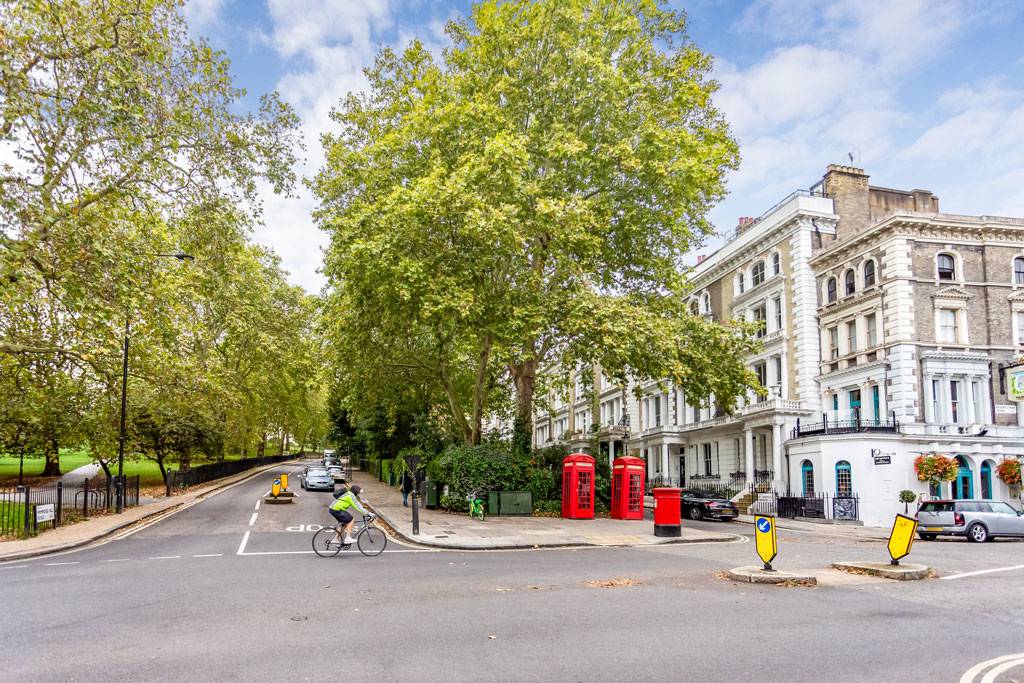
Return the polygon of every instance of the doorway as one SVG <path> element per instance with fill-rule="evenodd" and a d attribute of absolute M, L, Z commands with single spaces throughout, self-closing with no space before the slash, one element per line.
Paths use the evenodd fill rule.
<path fill-rule="evenodd" d="M 959 466 L 957 476 L 954 482 L 953 498 L 957 499 L 969 499 L 973 498 L 973 484 L 972 473 L 968 463 L 963 456 L 956 456 L 955 460 Z"/>

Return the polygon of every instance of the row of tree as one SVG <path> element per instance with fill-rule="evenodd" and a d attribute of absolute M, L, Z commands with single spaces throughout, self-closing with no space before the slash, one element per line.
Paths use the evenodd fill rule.
<path fill-rule="evenodd" d="M 59 448 L 87 446 L 103 462 L 117 452 L 123 339 L 129 336 L 129 455 L 188 465 L 196 454 L 220 458 L 229 452 L 262 452 L 269 434 L 292 434 L 308 444 L 320 440 L 326 428 L 324 381 L 316 324 L 319 302 L 288 282 L 275 255 L 249 241 L 250 230 L 260 220 L 257 190 L 265 185 L 284 193 L 292 188 L 298 118 L 275 94 L 263 97 L 255 114 L 236 114 L 244 92 L 232 85 L 226 57 L 189 36 L 177 0 L 111 0 L 101 3 L 30 0 L 0 5 L 0 451 L 46 455 L 45 475 L 59 474 Z"/>
<path fill-rule="evenodd" d="M 413 404 L 428 419 L 440 418 L 454 439 L 479 444 L 489 416 L 512 416 L 517 449 L 528 447 L 535 404 L 562 390 L 570 369 L 599 363 L 606 375 L 625 385 L 627 378 L 669 380 L 692 397 L 710 397 L 727 410 L 757 382 L 742 360 L 756 345 L 745 326 L 716 324 L 688 311 L 685 255 L 712 232 L 706 213 L 724 194 L 724 175 L 738 164 L 737 146 L 711 100 L 710 59 L 688 39 L 683 15 L 654 0 L 482 0 L 466 20 L 448 24 L 449 45 L 438 59 L 416 40 L 401 53 L 384 49 L 368 72 L 369 90 L 349 96 L 333 114 L 339 130 L 325 139 L 327 161 L 313 185 L 321 203 L 316 218 L 331 237 L 325 268 L 331 287 L 325 317 L 340 403 L 354 421 Z"/>

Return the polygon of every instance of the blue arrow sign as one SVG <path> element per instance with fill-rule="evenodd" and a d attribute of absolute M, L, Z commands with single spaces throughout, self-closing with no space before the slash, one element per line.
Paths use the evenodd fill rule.
<path fill-rule="evenodd" d="M 760 518 L 757 525 L 759 531 L 763 533 L 767 533 L 771 528 L 771 524 L 770 520 L 764 518 Z"/>

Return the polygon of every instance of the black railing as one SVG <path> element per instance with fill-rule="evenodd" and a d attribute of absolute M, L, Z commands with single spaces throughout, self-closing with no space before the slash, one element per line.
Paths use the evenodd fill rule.
<path fill-rule="evenodd" d="M 743 488 L 740 486 L 736 486 L 729 483 L 720 483 L 709 481 L 698 480 L 696 481 L 691 478 L 690 482 L 685 488 L 692 490 L 727 499 L 732 499 Z"/>
<path fill-rule="evenodd" d="M 54 528 L 73 518 L 85 519 L 98 512 L 114 509 L 120 488 L 124 488 L 124 507 L 139 505 L 140 476 L 131 477 L 121 477 L 84 479 L 80 484 L 66 484 L 59 481 L 54 484 L 43 486 L 20 486 L 13 488 L 0 488 L 0 536 L 29 536 L 50 528 Z"/>
<path fill-rule="evenodd" d="M 651 493 L 654 488 L 665 487 L 680 487 L 680 481 L 678 478 L 664 477 L 653 477 L 655 478 L 648 479 L 645 486 L 645 495 L 651 495 Z"/>
<path fill-rule="evenodd" d="M 855 433 L 883 432 L 892 433 L 900 432 L 900 425 L 893 412 L 890 420 L 866 419 L 857 416 L 849 420 L 839 420 L 835 419 L 829 420 L 827 414 L 822 414 L 822 422 L 803 424 L 799 418 L 791 434 L 794 439 L 808 436 Z"/>
<path fill-rule="evenodd" d="M 167 485 L 167 492 L 169 496 L 171 491 L 239 473 L 257 467 L 294 459 L 296 455 L 278 455 L 225 461 L 191 468 L 185 471 L 172 470 L 168 472 Z"/>
<path fill-rule="evenodd" d="M 777 513 L 779 517 L 793 518 L 798 517 L 817 519 L 831 519 L 839 521 L 854 521 L 859 520 L 859 496 L 855 493 L 852 492 L 834 495 L 824 493 L 795 495 L 790 493 L 777 497 Z"/>

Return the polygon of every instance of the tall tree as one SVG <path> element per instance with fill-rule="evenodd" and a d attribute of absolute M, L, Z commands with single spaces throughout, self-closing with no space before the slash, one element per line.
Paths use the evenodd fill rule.
<path fill-rule="evenodd" d="M 712 231 L 706 213 L 724 194 L 724 174 L 738 163 L 737 147 L 711 99 L 710 60 L 686 37 L 684 16 L 653 0 L 486 0 L 475 5 L 468 20 L 447 26 L 452 43 L 440 64 L 416 41 L 400 55 L 384 49 L 369 74 L 370 91 L 348 97 L 334 115 L 341 132 L 325 138 L 328 162 L 313 184 L 322 202 L 317 218 L 332 237 L 325 270 L 336 293 L 334 337 L 345 347 L 366 349 L 381 371 L 400 366 L 439 386 L 468 442 L 479 439 L 479 419 L 496 379 L 506 373 L 515 389 L 517 443 L 528 443 L 538 368 L 555 363 L 599 362 L 612 377 L 667 378 L 696 396 L 712 395 L 727 408 L 756 381 L 741 363 L 752 343 L 742 327 L 723 327 L 687 314 L 684 255 Z"/>

